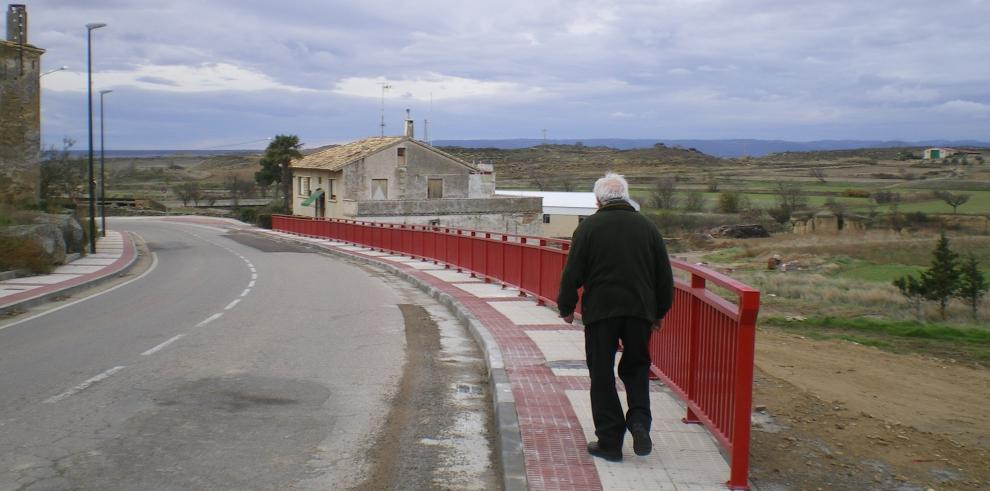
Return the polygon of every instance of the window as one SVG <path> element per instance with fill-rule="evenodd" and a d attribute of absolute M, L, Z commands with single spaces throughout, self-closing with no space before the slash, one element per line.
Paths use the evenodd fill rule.
<path fill-rule="evenodd" d="M 428 199 L 439 199 L 443 197 L 443 179 L 436 178 L 429 178 L 428 181 Z"/>
<path fill-rule="evenodd" d="M 311 177 L 298 177 L 298 196 L 308 196 L 311 194 L 310 187 L 310 183 Z"/>
<path fill-rule="evenodd" d="M 543 222 L 544 224 L 548 224 L 551 222 L 550 215 L 548 214 L 543 214 Z"/>
<path fill-rule="evenodd" d="M 332 201 L 336 201 L 335 186 L 335 179 L 328 179 L 328 199 Z"/>
<path fill-rule="evenodd" d="M 371 194 L 371 200 L 387 200 L 387 179 L 372 179 Z"/>
<path fill-rule="evenodd" d="M 322 177 L 318 177 L 318 185 L 322 185 Z"/>
<path fill-rule="evenodd" d="M 398 147 L 400 148 L 397 148 L 397 161 L 398 165 L 405 165 L 406 163 L 406 148 L 402 147 Z"/>

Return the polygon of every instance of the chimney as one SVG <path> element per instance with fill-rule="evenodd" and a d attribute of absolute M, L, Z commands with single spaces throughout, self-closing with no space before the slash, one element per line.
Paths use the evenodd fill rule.
<path fill-rule="evenodd" d="M 411 118 L 409 109 L 406 109 L 405 129 L 404 136 L 413 140 L 414 136 L 414 122 Z"/>
<path fill-rule="evenodd" d="M 9 4 L 7 12 L 7 33 L 6 40 L 18 44 L 27 44 L 28 40 L 27 35 L 28 30 L 26 5 L 20 4 Z"/>

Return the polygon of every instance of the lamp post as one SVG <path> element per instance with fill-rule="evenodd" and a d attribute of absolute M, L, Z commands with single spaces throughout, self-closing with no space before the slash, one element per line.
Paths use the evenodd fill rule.
<path fill-rule="evenodd" d="M 106 237 L 106 232 L 105 197 L 105 176 L 104 153 L 104 95 L 112 92 L 112 90 L 99 90 L 100 98 L 100 194 L 101 236 Z"/>
<path fill-rule="evenodd" d="M 69 69 L 67 68 L 69 67 L 64 65 L 57 68 L 49 70 L 39 75 L 39 78 L 59 71 L 63 71 Z"/>
<path fill-rule="evenodd" d="M 87 32 L 87 46 L 88 104 L 88 140 L 89 144 L 88 153 L 88 162 L 89 226 L 90 252 L 96 254 L 95 192 L 93 139 L 93 119 L 92 115 L 93 109 L 92 86 L 92 52 L 91 48 L 92 30 L 105 27 L 106 23 L 90 23 L 86 24 Z"/>

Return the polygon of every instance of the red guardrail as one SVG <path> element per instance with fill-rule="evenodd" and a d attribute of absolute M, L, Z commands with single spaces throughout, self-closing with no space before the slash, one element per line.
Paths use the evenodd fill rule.
<path fill-rule="evenodd" d="M 749 446 L 756 317 L 759 309 L 759 291 L 710 269 L 671 259 L 672 268 L 690 274 L 690 282 L 677 279 L 674 303 L 663 322 L 663 328 L 652 335 L 650 342 L 651 369 L 656 377 L 663 380 L 687 405 L 685 423 L 702 423 L 730 457 L 730 477 L 726 484 L 731 489 L 748 489 Z M 274 215 L 272 219 L 272 229 L 305 236 L 334 239 L 444 264 L 480 277 L 516 287 L 543 303 L 554 304 L 570 241 L 431 226 L 407 225 Z M 721 297 L 709 288 L 709 282 L 735 296 L 734 302 Z"/>

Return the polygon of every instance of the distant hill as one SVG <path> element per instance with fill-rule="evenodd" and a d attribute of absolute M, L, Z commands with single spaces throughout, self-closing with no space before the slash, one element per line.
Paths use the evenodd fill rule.
<path fill-rule="evenodd" d="M 927 147 L 939 146 L 950 147 L 990 147 L 990 142 L 971 140 L 952 141 L 948 140 L 933 140 L 913 142 L 865 140 L 825 140 L 801 142 L 778 140 L 736 139 L 722 140 L 683 140 L 649 139 L 592 138 L 594 139 L 550 139 L 546 143 L 572 145 L 579 142 L 590 147 L 608 147 L 623 150 L 652 147 L 657 143 L 663 143 L 669 147 L 689 149 L 695 149 L 706 154 L 727 158 L 733 158 L 745 156 L 759 157 L 774 153 L 791 152 L 805 152 L 876 148 Z M 498 139 L 494 140 L 434 140 L 433 145 L 448 147 L 514 149 L 533 147 L 544 144 L 543 139 Z"/>

